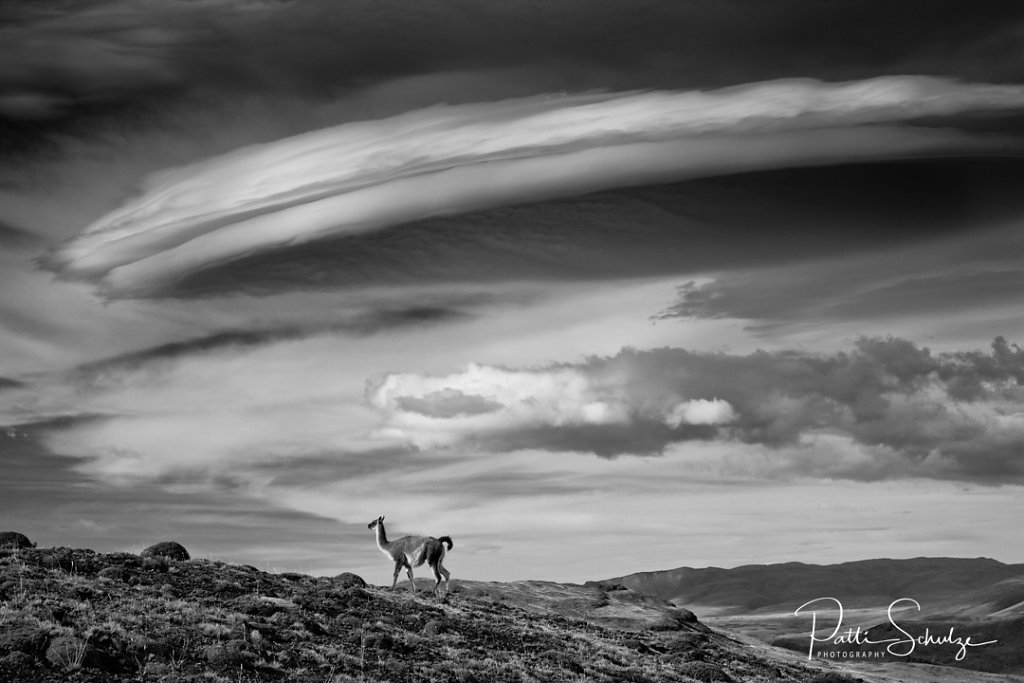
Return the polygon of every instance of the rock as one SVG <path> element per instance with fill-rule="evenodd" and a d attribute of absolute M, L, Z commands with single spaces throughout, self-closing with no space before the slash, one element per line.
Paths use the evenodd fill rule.
<path fill-rule="evenodd" d="M 152 545 L 143 550 L 139 555 L 144 558 L 149 557 L 164 557 L 172 560 L 183 561 L 189 560 L 190 556 L 187 550 L 179 543 L 172 541 L 164 541 Z"/>
<path fill-rule="evenodd" d="M 0 549 L 10 549 L 35 548 L 36 544 L 31 542 L 26 536 L 18 532 L 10 531 L 4 531 L 0 533 Z"/>
<path fill-rule="evenodd" d="M 125 568 L 114 566 L 109 566 L 100 570 L 97 575 L 100 578 L 115 581 L 124 581 L 126 574 Z"/>
<path fill-rule="evenodd" d="M 698 623 L 698 617 L 691 611 L 684 608 L 675 607 L 673 611 L 680 622 L 687 624 L 694 624 Z"/>
<path fill-rule="evenodd" d="M 337 586 L 343 589 L 354 588 L 365 588 L 367 584 L 360 576 L 349 572 L 344 572 L 334 577 L 334 581 Z"/>

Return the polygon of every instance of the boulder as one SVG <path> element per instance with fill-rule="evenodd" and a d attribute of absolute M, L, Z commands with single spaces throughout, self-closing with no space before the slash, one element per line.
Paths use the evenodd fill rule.
<path fill-rule="evenodd" d="M 101 579 L 105 579 L 115 581 L 123 581 L 126 579 L 127 573 L 123 567 L 117 566 L 109 566 L 100 570 L 96 575 Z"/>
<path fill-rule="evenodd" d="M 18 532 L 12 531 L 4 531 L 0 533 L 0 549 L 10 549 L 35 548 L 36 544 L 31 542 L 26 536 Z"/>
<path fill-rule="evenodd" d="M 140 556 L 144 558 L 151 557 L 164 557 L 172 560 L 185 561 L 189 560 L 190 556 L 187 550 L 179 543 L 172 541 L 165 541 L 154 544 L 141 551 Z"/>
<path fill-rule="evenodd" d="M 335 585 L 342 589 L 357 588 L 365 588 L 367 583 L 359 576 L 353 573 L 348 572 L 344 572 L 334 577 Z"/>

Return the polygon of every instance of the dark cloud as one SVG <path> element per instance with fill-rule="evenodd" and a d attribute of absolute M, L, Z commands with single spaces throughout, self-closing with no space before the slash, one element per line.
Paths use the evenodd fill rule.
<path fill-rule="evenodd" d="M 38 244 L 39 240 L 38 237 L 28 232 L 12 226 L 0 222 L 0 248 L 5 247 L 20 247 Z"/>
<path fill-rule="evenodd" d="M 4 377 L 0 377 L 0 391 L 8 389 L 12 389 L 24 387 L 24 383 L 10 378 Z"/>
<path fill-rule="evenodd" d="M 998 337 L 988 351 L 937 353 L 900 338 L 860 338 L 853 349 L 829 355 L 798 352 L 759 352 L 747 355 L 690 352 L 682 349 L 626 350 L 611 358 L 594 358 L 584 364 L 559 366 L 581 372 L 593 385 L 609 385 L 613 378 L 628 378 L 618 399 L 633 407 L 634 418 L 627 423 L 530 426 L 468 436 L 469 444 L 494 450 L 534 448 L 591 452 L 603 456 L 662 453 L 671 443 L 694 440 L 727 440 L 779 449 L 772 471 L 790 476 L 827 476 L 866 480 L 888 477 L 919 476 L 997 484 L 1024 482 L 1024 350 Z M 657 417 L 683 397 L 712 397 L 729 402 L 735 418 L 720 425 L 684 425 L 674 430 Z M 807 454 L 806 443 L 815 437 L 846 440 L 862 453 L 855 459 Z"/>
<path fill-rule="evenodd" d="M 417 413 L 429 417 L 452 418 L 450 417 L 477 415 L 495 411 L 502 408 L 502 404 L 479 395 L 467 394 L 457 389 L 445 389 L 429 393 L 421 397 L 410 397 L 406 396 L 398 398 L 398 406 L 404 411 Z"/>
<path fill-rule="evenodd" d="M 749 321 L 748 330 L 763 332 L 805 323 L 893 319 L 957 311 L 968 315 L 982 307 L 1011 306 L 1024 295 L 1020 256 L 1024 251 L 1024 240 L 1017 226 L 1024 209 L 1012 196 L 1013 179 L 1022 169 L 1019 161 L 1007 159 L 946 160 L 863 166 L 832 171 L 836 178 L 860 178 L 865 182 L 835 183 L 807 178 L 810 174 L 828 176 L 830 172 L 816 169 L 803 172 L 787 171 L 763 175 L 783 181 L 767 197 L 792 199 L 785 209 L 761 211 L 757 223 L 768 230 L 776 244 L 774 248 L 733 232 L 744 243 L 735 245 L 735 251 L 754 257 L 748 263 L 708 260 L 705 272 L 713 274 L 714 280 L 681 284 L 677 301 L 659 314 L 658 318 L 732 318 Z M 807 206 L 802 209 L 794 199 L 804 190 Z M 788 252 L 794 259 L 788 264 L 778 250 Z M 882 189 L 876 194 L 869 189 L 873 181 Z"/>
<path fill-rule="evenodd" d="M 719 319 L 734 318 L 747 321 L 746 328 L 755 333 L 771 332 L 799 324 L 890 319 L 906 316 L 977 311 L 980 306 L 1012 305 L 1024 298 L 1024 278 L 1019 271 L 999 268 L 981 272 L 952 272 L 921 276 L 913 273 L 901 273 L 899 267 L 885 268 L 834 264 L 792 269 L 786 272 L 729 273 L 705 284 L 687 283 L 679 288 L 677 302 L 657 315 L 656 319 L 687 318 Z"/>
<path fill-rule="evenodd" d="M 660 454 L 668 444 L 686 441 L 714 439 L 722 433 L 719 428 L 707 425 L 684 425 L 675 429 L 658 420 L 639 418 L 628 425 L 596 424 L 543 425 L 527 429 L 512 429 L 468 438 L 468 445 L 495 451 L 512 451 L 522 449 L 538 449 L 554 451 L 575 451 L 594 454 L 601 457 L 611 458 L 624 455 L 641 455 Z"/>
<path fill-rule="evenodd" d="M 596 193 L 586 196 L 421 220 L 382 231 L 288 247 L 184 275 L 162 291 L 146 295 L 191 298 L 239 292 L 262 297 L 284 290 L 360 287 L 369 284 L 421 284 L 441 281 L 488 282 L 524 279 L 579 280 L 703 272 L 798 262 L 816 258 L 884 250 L 977 229 L 1024 213 L 1024 199 L 1017 190 L 1016 181 L 1024 172 L 1024 159 L 966 158 L 903 161 L 761 172 Z M 995 247 L 985 259 L 1007 254 Z"/>
<path fill-rule="evenodd" d="M 991 306 L 1012 309 L 1024 295 L 1024 283 L 1018 257 L 1024 245 L 1016 225 L 971 233 L 932 248 L 923 245 L 917 252 L 901 249 L 847 258 L 793 265 L 787 268 L 767 268 L 726 272 L 705 283 L 688 282 L 679 287 L 677 301 L 657 315 L 656 319 L 691 318 L 716 319 L 733 318 L 745 321 L 749 332 L 766 333 L 801 325 L 854 321 L 905 320 L 914 316 L 941 315 L 971 315 Z"/>
<path fill-rule="evenodd" d="M 133 369 L 150 363 L 231 349 L 240 349 L 305 338 L 321 334 L 335 333 L 359 336 L 367 336 L 395 329 L 407 327 L 456 322 L 471 319 L 474 315 L 463 310 L 438 306 L 416 306 L 403 308 L 371 310 L 356 314 L 346 320 L 318 325 L 287 325 L 255 329 L 229 330 L 177 342 L 172 342 L 79 365 L 74 372 L 83 377 L 98 375 L 111 370 Z"/>
<path fill-rule="evenodd" d="M 1 451 L 5 457 L 10 453 L 10 462 L 5 459 L 4 466 L 20 467 L 18 457 L 25 454 L 51 454 L 42 444 L 48 436 L 75 427 L 103 421 L 108 418 L 106 415 L 84 413 L 44 416 L 32 421 L 8 425 L 0 425 L 0 443 L 3 447 Z M 31 468 L 25 468 L 41 476 L 46 467 L 45 463 L 41 461 Z"/>
<path fill-rule="evenodd" d="M 911 277 L 896 283 L 879 287 L 856 295 L 851 295 L 823 309 L 826 317 L 841 319 L 867 319 L 909 313 L 939 313 L 952 310 L 969 310 L 983 302 L 989 305 L 998 304 L 1013 304 L 1021 300 L 1024 295 L 1024 272 L 1017 270 L 995 270 L 953 276 L 947 275 L 923 277 Z"/>
<path fill-rule="evenodd" d="M 625 4 L 570 0 L 563 2 L 422 2 L 413 9 L 398 0 L 314 1 L 298 3 L 197 3 L 127 0 L 119 2 L 5 3 L 0 25 L 0 115 L 11 121 L 36 120 L 38 136 L 64 127 L 63 121 L 107 106 L 110 118 L 130 118 L 139 106 L 254 92 L 280 92 L 318 100 L 389 80 L 413 78 L 432 73 L 515 70 L 507 80 L 510 93 L 608 88 L 709 87 L 797 75 L 838 81 L 887 73 L 948 74 L 970 80 L 1014 81 L 1024 77 L 1024 61 L 1018 48 L 1024 9 L 1012 3 L 983 0 L 968 5 L 954 0 L 899 7 L 876 0 L 821 3 L 814 0 L 791 1 L 782 7 L 749 0 L 718 2 L 642 0 Z M 448 101 L 476 98 L 480 90 L 495 92 L 497 78 L 439 90 Z M 427 105 L 438 96 L 413 88 L 402 97 Z"/>

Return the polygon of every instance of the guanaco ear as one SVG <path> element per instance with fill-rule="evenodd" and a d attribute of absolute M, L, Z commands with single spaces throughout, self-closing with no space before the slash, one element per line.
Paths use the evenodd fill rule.
<path fill-rule="evenodd" d="M 380 516 L 379 519 L 380 522 L 383 522 L 384 518 L 384 516 Z"/>

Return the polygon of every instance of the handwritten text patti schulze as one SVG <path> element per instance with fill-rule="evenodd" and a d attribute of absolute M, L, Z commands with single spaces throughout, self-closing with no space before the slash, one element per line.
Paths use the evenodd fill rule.
<path fill-rule="evenodd" d="M 887 609 L 888 622 L 902 635 L 898 637 L 874 640 L 859 626 L 843 629 L 844 608 L 840 600 L 833 597 L 823 597 L 808 601 L 795 610 L 794 614 L 799 616 L 810 611 L 812 621 L 808 654 L 808 660 L 814 657 L 816 645 L 826 643 L 836 647 L 858 647 L 868 645 L 886 645 L 885 650 L 890 656 L 907 657 L 919 646 L 946 646 L 958 648 L 955 657 L 955 661 L 962 661 L 970 648 L 994 644 L 996 640 L 981 642 L 973 642 L 971 636 L 963 637 L 956 635 L 954 627 L 950 627 L 948 633 L 933 635 L 927 627 L 922 634 L 915 635 L 900 625 L 894 615 L 894 611 L 909 603 L 921 611 L 921 605 L 913 598 L 900 598 L 891 602 Z M 837 618 L 833 630 L 826 636 L 817 635 L 819 628 L 818 623 L 821 610 L 833 615 Z"/>

